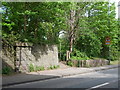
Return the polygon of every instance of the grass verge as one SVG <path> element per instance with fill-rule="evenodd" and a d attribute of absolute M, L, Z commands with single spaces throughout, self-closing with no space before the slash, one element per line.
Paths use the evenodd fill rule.
<path fill-rule="evenodd" d="M 116 61 L 110 61 L 110 65 L 115 65 L 120 64 L 120 61 L 118 60 L 114 60 Z"/>

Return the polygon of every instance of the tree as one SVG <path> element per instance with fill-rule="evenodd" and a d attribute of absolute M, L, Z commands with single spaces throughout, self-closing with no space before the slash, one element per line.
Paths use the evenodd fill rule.
<path fill-rule="evenodd" d="M 108 14 L 109 9 L 108 7 L 109 3 L 107 2 L 98 2 L 96 3 L 90 3 L 86 9 L 87 14 L 88 13 L 87 17 L 88 17 L 86 21 L 88 21 L 87 25 L 88 29 L 88 31 L 86 27 L 87 33 L 87 34 L 85 33 L 79 38 L 77 44 L 77 48 L 82 51 L 85 51 L 86 52 L 88 56 L 94 56 L 94 57 L 96 56 L 101 57 L 108 58 L 108 50 L 110 47 L 110 53 L 111 59 L 115 59 L 116 56 L 115 53 L 117 54 L 116 49 L 117 51 L 117 47 L 118 39 L 117 41 L 118 36 L 117 21 L 115 18 L 115 7 L 114 3 L 111 3 L 110 6 L 110 13 Z M 107 36 L 111 37 L 111 43 L 112 41 L 111 45 L 105 45 L 105 37 Z M 83 48 L 78 48 L 79 46 Z M 114 52 L 114 56 L 113 54 Z"/>
<path fill-rule="evenodd" d="M 11 43 L 20 42 L 31 42 L 35 44 L 57 44 L 61 41 L 62 49 L 62 54 L 61 55 L 65 57 L 66 51 L 68 52 L 67 55 L 67 60 L 70 59 L 71 54 L 74 50 L 74 49 L 84 53 L 88 55 L 86 56 L 93 57 L 102 57 L 107 58 L 108 49 L 110 49 L 111 57 L 113 60 L 116 57 L 118 48 L 119 48 L 119 44 L 120 38 L 119 40 L 118 26 L 117 28 L 118 22 L 116 18 L 115 20 L 115 7 L 114 3 L 110 3 L 110 12 L 108 16 L 108 12 L 109 8 L 108 7 L 109 3 L 107 2 L 55 2 L 25 2 L 3 2 L 2 7 L 5 12 L 3 14 L 2 18 L 2 22 L 3 30 L 2 31 L 3 37 Z M 109 46 L 104 45 L 105 37 L 107 36 L 111 37 L 111 41 L 113 43 Z M 59 33 L 62 31 L 66 32 L 65 33 L 63 38 L 59 39 Z"/>
<path fill-rule="evenodd" d="M 84 10 L 86 6 L 88 3 L 82 2 L 84 3 L 80 3 L 74 2 L 75 3 L 71 3 L 70 6 L 69 11 L 67 17 L 68 15 L 67 19 L 69 28 L 68 33 L 69 47 L 69 51 L 67 51 L 67 60 L 70 59 L 70 55 L 73 50 L 73 45 L 77 36 L 76 37 L 78 29 L 81 29 L 79 28 L 80 24 L 80 20 L 82 16 L 83 18 L 82 14 L 83 16 L 85 14 Z"/>
<path fill-rule="evenodd" d="M 4 13 L 3 14 L 3 37 L 4 37 L 9 40 L 11 39 L 9 38 L 13 38 L 8 35 L 12 35 L 10 34 L 13 33 L 13 37 L 14 37 L 12 41 L 12 42 L 16 41 L 29 42 L 43 44 L 54 44 L 58 42 L 58 39 L 59 33 L 64 26 L 64 17 L 62 17 L 63 15 L 64 10 L 60 7 L 64 4 L 63 3 L 59 3 L 55 2 L 54 3 L 48 2 L 38 2 L 40 3 L 32 2 L 20 2 L 22 3 L 14 2 L 6 2 L 8 3 L 3 3 L 3 7 L 6 12 Z M 10 22 L 7 22 L 8 21 Z M 8 29 L 10 30 L 7 30 Z"/>

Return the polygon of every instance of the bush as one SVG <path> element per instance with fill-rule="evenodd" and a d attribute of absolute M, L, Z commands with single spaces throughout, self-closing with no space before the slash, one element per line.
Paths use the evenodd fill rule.
<path fill-rule="evenodd" d="M 7 74 L 7 75 L 11 73 L 12 72 L 11 68 L 6 66 L 7 67 L 2 68 L 2 74 Z"/>
<path fill-rule="evenodd" d="M 81 57 L 82 58 L 87 57 L 87 55 L 83 52 L 78 51 L 80 50 L 74 49 L 72 53 L 71 52 L 71 56 Z"/>
<path fill-rule="evenodd" d="M 113 60 L 112 61 L 120 59 L 119 58 L 120 51 L 119 53 L 118 50 L 114 48 L 111 48 L 109 57 L 107 59 Z"/>
<path fill-rule="evenodd" d="M 46 69 L 42 66 L 36 66 L 35 71 L 42 71 Z"/>
<path fill-rule="evenodd" d="M 30 64 L 29 67 L 29 71 L 31 72 L 35 71 L 34 65 L 32 64 Z"/>
<path fill-rule="evenodd" d="M 71 54 L 71 58 L 69 59 L 74 60 L 85 60 L 89 59 L 87 55 L 83 52 L 78 51 L 80 50 L 74 49 L 72 53 Z"/>
<path fill-rule="evenodd" d="M 41 71 L 45 70 L 45 69 L 42 65 L 40 68 Z"/>
<path fill-rule="evenodd" d="M 74 65 L 72 61 L 68 61 L 67 64 L 68 65 L 72 67 Z"/>
<path fill-rule="evenodd" d="M 54 69 L 57 69 L 57 66 L 54 65 L 54 67 L 53 65 Z"/>
<path fill-rule="evenodd" d="M 56 69 L 60 67 L 58 64 L 57 66 L 56 65 L 48 67 L 48 71 L 50 69 Z"/>
<path fill-rule="evenodd" d="M 50 66 L 50 69 L 54 69 L 54 66 Z"/>
<path fill-rule="evenodd" d="M 60 67 L 58 64 L 57 66 L 55 65 L 54 64 L 53 68 L 56 69 Z"/>

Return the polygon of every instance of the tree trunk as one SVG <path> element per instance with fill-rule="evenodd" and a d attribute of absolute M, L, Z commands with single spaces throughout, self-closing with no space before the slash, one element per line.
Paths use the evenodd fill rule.
<path fill-rule="evenodd" d="M 69 38 L 69 51 L 67 51 L 67 55 L 66 56 L 68 61 L 70 59 L 70 55 L 73 50 L 73 45 L 74 35 L 75 29 L 74 31 L 75 21 L 75 10 L 70 10 L 70 25 Z"/>
<path fill-rule="evenodd" d="M 71 10 L 70 10 L 69 26 L 70 26 L 70 30 L 68 32 L 69 33 L 69 53 L 67 53 L 66 57 L 67 57 L 67 60 L 70 59 L 70 54 L 72 53 L 73 50 L 73 43 L 74 43 L 76 37 L 76 32 L 79 26 L 79 20 L 80 20 L 80 17 L 82 17 L 82 16 L 80 16 L 80 12 L 86 7 L 78 8 L 78 10 L 76 9 L 77 8 L 76 5 L 79 6 L 79 3 L 76 4 L 75 2 L 71 7 Z M 68 52 L 68 51 L 67 52 Z"/>

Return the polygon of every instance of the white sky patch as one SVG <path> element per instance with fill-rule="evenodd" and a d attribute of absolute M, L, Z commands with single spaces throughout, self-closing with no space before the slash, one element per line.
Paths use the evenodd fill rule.
<path fill-rule="evenodd" d="M 118 13 L 118 6 L 118 2 L 120 2 L 120 0 L 115 0 L 116 2 L 115 1 L 116 7 L 116 15 L 117 13 L 116 18 L 118 18 L 118 14 L 119 12 L 120 13 L 119 11 Z"/>
<path fill-rule="evenodd" d="M 109 1 L 113 3 L 114 2 L 115 2 L 116 10 L 116 18 L 118 18 L 118 2 L 120 2 L 120 0 L 111 0 Z M 119 7 L 120 7 L 120 6 L 119 5 Z"/>
<path fill-rule="evenodd" d="M 4 12 L 3 11 L 3 10 L 0 6 L 0 13 Z"/>
<path fill-rule="evenodd" d="M 120 2 L 119 0 L 118 7 L 118 18 L 120 18 Z"/>
<path fill-rule="evenodd" d="M 67 31 L 62 30 L 64 31 L 60 31 L 59 34 L 59 38 L 63 38 L 66 32 Z"/>

